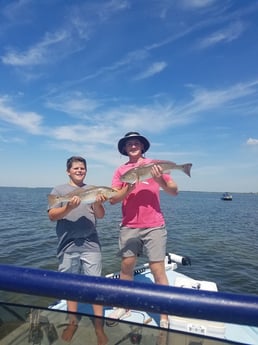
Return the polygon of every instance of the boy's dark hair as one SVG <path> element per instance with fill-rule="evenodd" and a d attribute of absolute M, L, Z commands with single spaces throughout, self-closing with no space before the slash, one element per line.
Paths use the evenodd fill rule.
<path fill-rule="evenodd" d="M 67 170 L 70 170 L 72 166 L 73 162 L 78 162 L 78 161 L 83 163 L 85 168 L 86 169 L 87 169 L 87 165 L 86 161 L 83 157 L 79 156 L 73 156 L 69 158 L 68 157 L 66 164 Z"/>

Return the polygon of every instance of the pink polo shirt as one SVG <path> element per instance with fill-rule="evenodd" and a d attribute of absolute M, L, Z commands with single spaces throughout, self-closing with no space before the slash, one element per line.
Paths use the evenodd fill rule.
<path fill-rule="evenodd" d="M 160 185 L 151 178 L 136 184 L 134 190 L 122 201 L 122 225 L 127 227 L 136 228 L 141 228 L 158 227 L 164 225 L 165 221 L 160 206 Z M 115 171 L 112 182 L 112 187 L 120 189 L 126 185 L 126 183 L 120 181 L 120 177 L 131 168 L 141 165 L 143 161 L 139 163 L 128 163 L 121 166 Z M 172 180 L 171 176 L 167 174 L 163 174 L 164 181 L 170 181 Z M 152 163 L 152 160 L 145 157 L 144 164 Z"/>

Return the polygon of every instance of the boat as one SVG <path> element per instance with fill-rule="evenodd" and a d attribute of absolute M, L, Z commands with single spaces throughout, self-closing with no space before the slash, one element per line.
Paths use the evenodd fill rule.
<path fill-rule="evenodd" d="M 9 345 L 40 344 L 44 345 L 65 344 L 61 339 L 61 333 L 67 323 L 67 307 L 66 298 L 79 300 L 78 316 L 80 319 L 79 326 L 70 343 L 76 345 L 85 344 L 85 338 L 91 344 L 96 344 L 95 336 L 92 324 L 93 314 L 91 303 L 103 304 L 104 308 L 105 331 L 109 340 L 109 344 L 131 344 L 154 345 L 158 344 L 177 345 L 192 345 L 247 344 L 258 345 L 258 296 L 234 294 L 219 292 L 215 282 L 194 279 L 178 271 L 179 265 L 191 265 L 190 257 L 168 253 L 165 262 L 166 271 L 170 286 L 162 286 L 155 284 L 148 264 L 141 265 L 136 268 L 133 282 L 120 280 L 119 272 L 109 274 L 105 277 L 90 277 L 43 270 L 5 265 L 0 265 L 0 290 L 17 292 L 57 298 L 62 298 L 46 308 L 40 308 L 33 306 L 12 305 L 0 303 L 0 315 L 4 329 L 16 318 L 19 327 L 13 329 L 1 339 L 1 345 Z M 108 318 L 114 307 L 130 308 L 130 315 L 122 320 L 115 320 Z M 159 328 L 159 313 L 169 314 L 169 330 Z M 27 308 L 30 316 L 25 320 L 19 319 L 19 308 Z"/>
<path fill-rule="evenodd" d="M 221 200 L 230 201 L 232 201 L 233 198 L 231 194 L 227 192 L 223 193 L 223 194 L 221 198 Z"/>

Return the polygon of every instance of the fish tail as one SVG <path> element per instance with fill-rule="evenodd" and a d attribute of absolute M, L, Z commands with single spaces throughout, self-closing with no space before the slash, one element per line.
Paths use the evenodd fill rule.
<path fill-rule="evenodd" d="M 190 171 L 191 171 L 192 164 L 190 163 L 186 163 L 188 164 L 184 164 L 183 167 L 183 172 L 190 177 L 191 177 Z"/>
<path fill-rule="evenodd" d="M 58 197 L 56 195 L 50 194 L 48 196 L 48 201 L 49 207 L 53 207 L 54 205 L 58 203 Z"/>

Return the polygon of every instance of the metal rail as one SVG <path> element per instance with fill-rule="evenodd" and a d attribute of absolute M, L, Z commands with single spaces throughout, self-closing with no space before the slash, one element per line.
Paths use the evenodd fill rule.
<path fill-rule="evenodd" d="M 15 266 L 11 265 L 0 265 L 0 290 L 54 298 L 76 300 L 79 302 L 109 306 L 114 306 L 146 311 L 159 314 L 161 313 L 185 317 L 254 326 L 258 326 L 258 296 L 254 295 L 225 293 L 200 290 L 184 289 L 175 287 L 129 281 L 100 277 L 91 277 L 87 276 L 63 273 L 53 271 Z"/>

